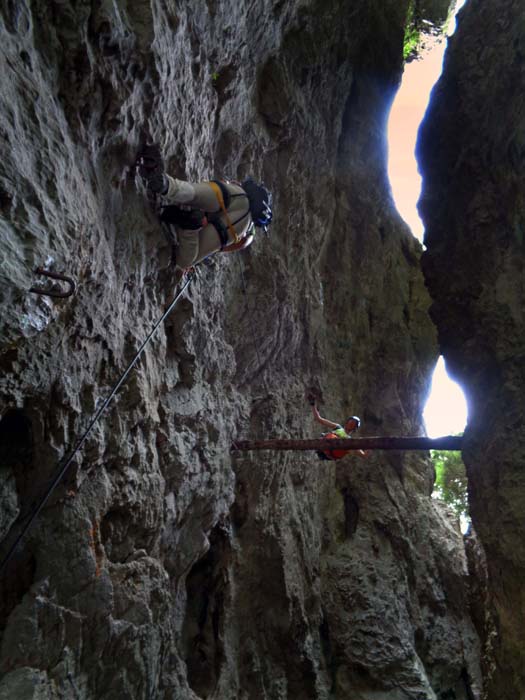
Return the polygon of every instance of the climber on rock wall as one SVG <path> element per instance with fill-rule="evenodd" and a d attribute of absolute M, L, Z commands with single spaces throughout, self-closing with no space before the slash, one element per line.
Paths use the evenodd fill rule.
<path fill-rule="evenodd" d="M 342 439 L 351 438 L 351 434 L 360 427 L 360 419 L 356 416 L 352 416 L 347 419 L 343 425 L 331 421 L 320 416 L 319 412 L 316 405 L 316 397 L 310 393 L 307 397 L 308 401 L 312 408 L 312 414 L 315 421 L 330 429 L 328 433 L 323 433 L 323 437 L 327 439 L 333 439 L 337 438 Z M 317 451 L 317 454 L 321 460 L 336 460 L 341 459 L 347 455 L 349 451 L 341 449 L 334 449 L 336 450 Z M 358 455 L 366 458 L 371 450 L 354 450 Z"/>
<path fill-rule="evenodd" d="M 272 218 L 272 195 L 266 188 L 249 179 L 241 184 L 217 180 L 193 183 L 174 178 L 166 174 L 159 146 L 149 145 L 141 148 L 137 158 L 138 171 L 150 192 L 161 196 L 166 203 L 162 208 L 161 221 L 176 227 L 177 232 L 176 261 L 176 281 L 180 280 L 189 268 L 216 252 L 229 253 L 247 248 L 253 241 L 256 225 L 266 229 Z"/>

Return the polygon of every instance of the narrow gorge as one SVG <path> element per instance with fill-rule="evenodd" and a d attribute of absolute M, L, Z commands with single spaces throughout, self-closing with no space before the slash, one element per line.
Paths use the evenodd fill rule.
<path fill-rule="evenodd" d="M 78 454 L 0 578 L 0 700 L 517 700 L 524 697 L 524 385 L 523 270 L 525 123 L 525 10 L 521 0 L 467 0 L 420 134 L 418 152 L 425 183 L 420 204 L 427 231 L 425 252 L 394 208 L 387 173 L 386 121 L 402 75 L 405 29 L 415 5 L 409 0 L 267 0 L 235 3 L 216 0 L 6 0 L 0 7 L 0 237 L 0 529 L 2 557 L 28 515 L 175 293 L 171 246 L 132 164 L 144 138 L 160 144 L 170 174 L 189 181 L 255 176 L 273 191 L 274 217 L 268 237 L 261 233 L 245 252 L 216 256 L 203 265 Z M 309 452 L 231 452 L 233 439 L 318 436 L 304 392 L 313 387 L 323 398 L 321 411 L 337 420 L 359 414 L 365 435 L 424 435 L 422 412 L 436 359 L 441 352 L 467 390 L 470 412 L 463 453 L 468 472 L 472 533 L 465 541 L 453 512 L 431 496 L 435 475 L 428 453 L 383 451 L 330 463 Z M 37 266 L 67 276 L 76 284 L 71 297 L 53 298 L 28 292 L 31 286 L 67 286 L 35 274 Z M 451 2 L 415 2 L 421 17 L 442 21 Z"/>

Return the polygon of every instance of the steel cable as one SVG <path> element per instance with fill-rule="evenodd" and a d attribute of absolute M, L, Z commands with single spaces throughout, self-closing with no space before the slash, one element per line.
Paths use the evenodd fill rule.
<path fill-rule="evenodd" d="M 59 463 L 59 468 L 49 487 L 33 512 L 29 520 L 17 537 L 0 565 L 0 574 L 2 573 L 14 554 L 19 545 L 33 524 L 55 489 L 65 475 L 77 453 L 83 445 L 100 417 L 124 382 L 144 350 L 159 327 L 169 315 L 190 283 L 195 273 L 190 272 L 187 280 L 179 292 L 170 303 L 160 318 L 154 326 L 123 373 L 107 398 L 96 412 L 89 425 L 68 456 Z M 7 539 L 7 536 L 2 543 Z"/>

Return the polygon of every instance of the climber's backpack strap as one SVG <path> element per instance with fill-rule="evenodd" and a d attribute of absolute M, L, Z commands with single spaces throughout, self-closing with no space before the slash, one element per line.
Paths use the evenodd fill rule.
<path fill-rule="evenodd" d="M 223 184 L 216 181 L 210 181 L 208 184 L 213 190 L 216 196 L 220 206 L 220 208 L 226 219 L 228 229 L 234 239 L 234 243 L 238 243 L 240 239 L 235 229 L 227 212 L 227 207 L 225 203 L 225 199 L 223 195 L 223 190 L 225 190 L 228 197 L 226 198 L 229 205 L 229 194 Z"/>

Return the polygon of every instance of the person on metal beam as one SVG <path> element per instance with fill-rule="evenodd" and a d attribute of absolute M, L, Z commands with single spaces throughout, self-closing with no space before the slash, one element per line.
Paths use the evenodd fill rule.
<path fill-rule="evenodd" d="M 342 424 L 336 423 L 324 418 L 320 415 L 316 405 L 316 399 L 314 395 L 310 393 L 307 398 L 312 408 L 312 413 L 314 420 L 330 430 L 329 432 L 323 433 L 322 437 L 326 439 L 347 439 L 352 437 L 352 433 L 356 431 L 360 425 L 360 418 L 356 416 L 351 416 Z M 341 459 L 347 455 L 349 451 L 341 449 L 333 449 L 335 450 L 316 451 L 320 460 L 337 460 Z M 368 456 L 371 450 L 357 450 L 353 452 L 364 458 Z"/>

